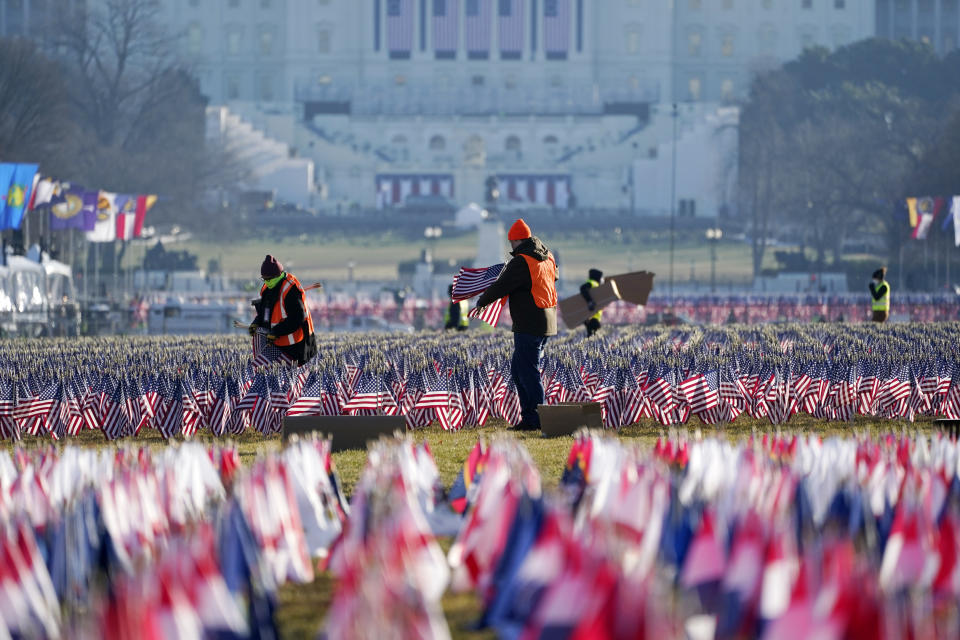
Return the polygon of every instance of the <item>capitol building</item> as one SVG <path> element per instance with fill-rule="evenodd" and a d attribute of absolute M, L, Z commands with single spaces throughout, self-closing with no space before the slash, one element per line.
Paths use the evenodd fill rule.
<path fill-rule="evenodd" d="M 794 58 L 808 46 L 837 47 L 876 35 L 926 39 L 941 52 L 956 46 L 958 28 L 957 0 L 156 0 L 159 21 L 176 37 L 177 56 L 195 73 L 208 99 L 208 137 L 240 148 L 253 167 L 255 188 L 275 191 L 278 199 L 312 208 L 401 206 L 412 196 L 442 196 L 456 203 L 483 202 L 485 181 L 496 176 L 504 205 L 620 209 L 643 215 L 666 215 L 671 208 L 671 172 L 676 161 L 676 197 L 681 215 L 714 216 L 733 203 L 737 145 L 738 102 L 746 97 L 753 74 Z M 0 35 L 29 34 L 31 21 L 45 0 L 0 0 Z"/>

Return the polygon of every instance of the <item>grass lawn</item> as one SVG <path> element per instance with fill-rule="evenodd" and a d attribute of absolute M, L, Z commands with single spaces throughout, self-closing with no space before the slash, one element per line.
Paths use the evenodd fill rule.
<path fill-rule="evenodd" d="M 528 450 L 540 470 L 544 486 L 548 490 L 557 487 L 573 437 L 545 439 L 534 433 L 515 434 L 504 431 L 502 422 L 495 422 L 484 428 L 468 429 L 457 432 L 445 432 L 435 426 L 413 432 L 414 439 L 428 442 L 446 487 L 451 485 L 468 453 L 478 438 L 507 437 L 517 438 Z M 329 574 L 322 574 L 310 585 L 287 585 L 281 589 L 277 620 L 284 638 L 314 637 L 320 628 L 336 586 Z M 930 420 L 913 424 L 859 418 L 852 424 L 823 423 L 801 414 L 780 429 L 788 433 L 814 433 L 822 435 L 844 435 L 868 431 L 873 433 L 932 428 Z M 454 638 L 493 638 L 493 633 L 468 631 L 467 626 L 479 616 L 480 604 L 472 594 L 461 595 L 447 594 L 441 602 Z M 346 493 L 351 495 L 367 458 L 364 451 L 349 451 L 334 454 L 335 463 Z M 242 461 L 247 465 L 261 452 L 280 448 L 279 437 L 265 439 L 255 433 L 242 435 L 237 441 Z M 772 431 L 769 423 L 742 417 L 719 432 L 709 426 L 702 429 L 704 435 L 719 433 L 726 437 L 738 439 L 748 437 L 753 432 Z M 660 425 L 652 421 L 622 429 L 618 434 L 624 441 L 643 447 L 652 447 L 662 430 Z M 167 446 L 167 442 L 156 432 L 148 432 L 132 441 L 132 445 Z M 105 441 L 99 432 L 88 432 L 70 442 L 84 446 L 103 446 Z M 50 440 L 29 438 L 24 441 L 27 446 L 48 445 Z M 451 541 L 443 538 L 441 545 L 448 550 Z M 3 442 L 0 446 L 11 448 L 10 442 Z"/>
<path fill-rule="evenodd" d="M 302 280 L 346 281 L 348 277 L 347 265 L 351 261 L 355 262 L 354 277 L 358 280 L 397 280 L 397 263 L 418 259 L 426 241 L 404 241 L 388 235 L 381 237 L 368 235 L 327 242 L 321 237 L 291 238 L 280 241 L 251 239 L 227 244 L 193 240 L 167 247 L 172 250 L 185 250 L 197 255 L 199 268 L 205 268 L 211 259 L 218 260 L 224 273 L 236 278 L 256 278 L 263 258 L 267 253 L 275 255 Z M 640 270 L 653 271 L 665 283 L 669 270 L 669 251 L 666 244 L 638 244 L 602 243 L 566 238 L 551 242 L 548 233 L 543 236 L 549 247 L 557 251 L 565 279 L 580 281 L 590 268 L 597 267 L 609 274 Z M 729 283 L 744 284 L 752 281 L 752 259 L 749 245 L 730 243 L 717 246 L 716 279 L 721 286 Z M 674 254 L 674 280 L 679 283 L 695 280 L 701 283 L 709 283 L 711 263 L 709 247 L 703 245 L 677 244 Z M 454 238 L 442 238 L 432 248 L 435 261 L 454 260 L 457 265 L 470 264 L 476 253 L 476 233 L 472 233 Z M 128 252 L 128 261 L 139 260 L 141 252 Z M 767 251 L 765 265 L 774 266 L 772 251 Z"/>

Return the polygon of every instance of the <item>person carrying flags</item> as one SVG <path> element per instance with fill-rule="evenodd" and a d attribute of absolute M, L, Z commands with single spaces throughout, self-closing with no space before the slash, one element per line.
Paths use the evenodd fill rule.
<path fill-rule="evenodd" d="M 468 329 L 469 325 L 469 303 L 465 300 L 455 301 L 452 299 L 454 293 L 452 284 L 448 288 L 448 293 L 451 297 L 451 301 L 449 304 L 445 313 L 445 324 L 444 329 L 455 329 L 458 331 L 464 331 Z"/>
<path fill-rule="evenodd" d="M 522 430 L 535 430 L 541 427 L 537 406 L 544 402 L 545 396 L 540 374 L 539 365 L 547 338 L 557 334 L 557 301 L 556 282 L 558 275 L 555 259 L 546 246 L 537 237 L 532 236 L 530 228 L 522 219 L 518 219 L 509 230 L 508 239 L 511 244 L 513 258 L 506 265 L 498 278 L 477 299 L 477 309 L 482 308 L 508 296 L 514 335 L 514 352 L 511 364 L 511 374 L 517 387 L 521 409 L 521 421 L 512 428 Z"/>
<path fill-rule="evenodd" d="M 881 267 L 872 274 L 872 280 L 869 285 L 872 301 L 872 321 L 882 323 L 888 319 L 890 310 L 890 286 L 885 279 L 887 268 Z"/>
<path fill-rule="evenodd" d="M 247 329 L 252 337 L 260 327 L 267 331 L 266 340 L 301 366 L 311 359 L 317 353 L 317 348 L 312 319 L 306 305 L 304 288 L 296 277 L 284 271 L 282 266 L 274 256 L 267 255 L 261 267 L 261 278 L 263 282 L 260 292 L 260 298 L 255 304 L 256 316 Z"/>
<path fill-rule="evenodd" d="M 591 289 L 598 287 L 603 283 L 603 272 L 597 269 L 590 269 L 588 273 L 588 279 L 580 288 L 581 296 L 586 300 L 589 311 L 596 311 L 596 304 L 591 295 Z M 583 322 L 587 332 L 587 337 L 594 335 L 600 328 L 601 324 L 602 310 L 597 310 L 595 314 Z"/>

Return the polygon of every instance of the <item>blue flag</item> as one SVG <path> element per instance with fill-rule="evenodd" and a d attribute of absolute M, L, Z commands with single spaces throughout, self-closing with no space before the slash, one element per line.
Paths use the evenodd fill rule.
<path fill-rule="evenodd" d="M 14 168 L 12 181 L 7 192 L 2 228 L 19 229 L 30 199 L 38 168 L 38 164 L 16 164 Z"/>
<path fill-rule="evenodd" d="M 6 229 L 6 218 L 5 214 L 8 195 L 14 175 L 16 165 L 7 163 L 0 163 L 0 229 Z"/>

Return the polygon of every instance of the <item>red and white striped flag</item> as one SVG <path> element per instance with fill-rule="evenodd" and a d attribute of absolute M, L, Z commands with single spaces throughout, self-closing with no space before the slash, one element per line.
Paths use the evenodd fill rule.
<path fill-rule="evenodd" d="M 494 327 L 496 326 L 502 313 L 503 307 L 507 297 L 498 300 L 482 308 L 473 308 L 468 313 L 468 317 L 478 319 Z"/>
<path fill-rule="evenodd" d="M 505 265 L 501 263 L 485 268 L 472 268 L 462 267 L 454 278 L 453 282 L 452 301 L 457 302 L 471 298 L 484 292 L 500 275 Z"/>

